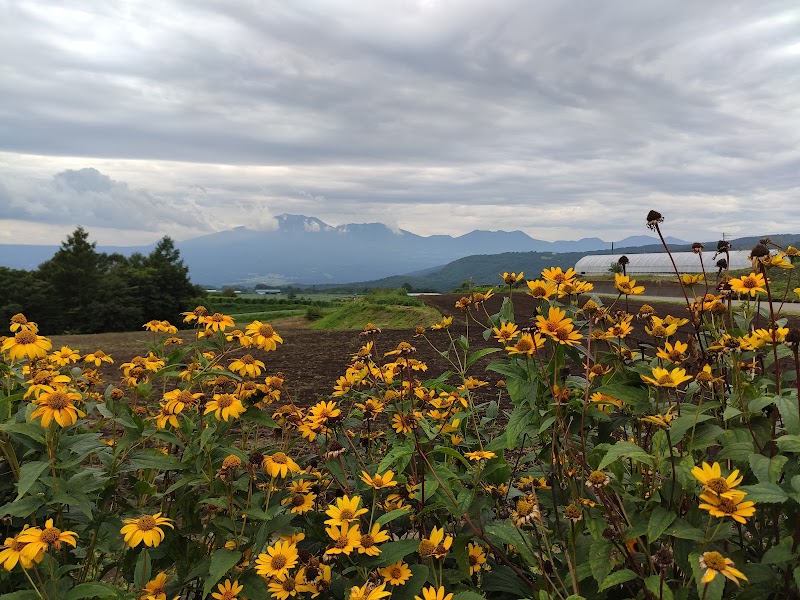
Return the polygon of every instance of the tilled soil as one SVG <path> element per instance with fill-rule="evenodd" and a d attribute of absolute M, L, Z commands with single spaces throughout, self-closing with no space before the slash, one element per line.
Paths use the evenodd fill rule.
<path fill-rule="evenodd" d="M 321 331 L 306 329 L 304 319 L 292 319 L 273 323 L 284 341 L 275 352 L 248 351 L 266 364 L 265 376 L 280 372 L 285 375 L 288 394 L 297 405 L 306 406 L 328 397 L 333 391 L 336 379 L 344 373 L 351 357 L 366 340 L 356 331 Z M 121 373 L 118 366 L 137 355 L 145 355 L 153 334 L 146 332 L 89 335 L 57 336 L 53 338 L 54 349 L 66 344 L 86 353 L 101 349 L 111 354 L 115 361 L 114 365 L 103 365 L 100 370 L 106 384 L 118 384 Z M 428 371 L 419 374 L 421 379 L 437 376 L 452 367 L 439 351 L 447 350 L 449 341 L 447 331 L 427 329 L 424 337 L 414 337 L 413 330 L 385 330 L 375 338 L 377 350 L 381 354 L 394 349 L 402 340 L 411 343 L 417 350 L 413 357 L 429 365 Z M 468 334 L 471 350 L 488 347 L 499 347 L 495 339 L 484 340 L 482 326 L 473 322 L 467 331 L 464 314 L 454 306 L 460 295 L 441 295 L 419 296 L 423 301 L 443 314 L 455 318 L 449 333 L 455 338 Z M 481 358 L 471 369 L 471 375 L 487 381 L 491 384 L 480 390 L 479 398 L 496 397 L 495 383 L 502 377 L 497 373 L 485 370 L 486 365 L 503 355 L 499 353 Z M 521 292 L 512 295 L 516 323 L 521 326 L 533 321 L 539 302 Z M 634 333 L 626 340 L 632 349 L 638 348 L 639 343 L 652 341 L 644 331 L 644 321 L 633 319 Z M 660 315 L 688 316 L 686 308 L 679 303 L 650 303 Z M 490 315 L 499 312 L 504 296 L 497 294 L 485 302 L 485 310 Z M 636 314 L 643 302 L 628 300 L 627 311 Z M 693 331 L 688 325 L 681 328 L 680 339 L 684 339 Z M 183 331 L 180 336 L 189 342 L 194 336 L 193 331 Z M 800 317 L 791 316 L 790 327 L 800 327 Z M 616 304 L 617 308 L 626 309 L 624 298 Z M 481 308 L 478 319 L 486 323 L 486 316 Z M 574 374 L 578 374 L 581 366 L 573 365 Z M 579 302 L 583 303 L 589 297 L 582 297 Z"/>

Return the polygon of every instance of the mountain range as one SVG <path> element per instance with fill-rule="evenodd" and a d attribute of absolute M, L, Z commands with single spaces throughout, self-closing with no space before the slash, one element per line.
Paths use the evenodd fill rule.
<path fill-rule="evenodd" d="M 314 217 L 284 214 L 276 217 L 277 227 L 268 231 L 241 227 L 176 242 L 193 282 L 207 286 L 264 284 L 277 286 L 293 284 L 333 284 L 372 280 L 398 274 L 411 273 L 443 265 L 467 256 L 519 252 L 559 253 L 611 250 L 613 244 L 596 237 L 552 242 L 535 239 L 520 231 L 494 231 L 478 230 L 456 237 L 446 235 L 420 236 L 405 230 L 394 230 L 381 223 L 355 224 L 332 226 Z M 58 246 L 0 245 L 0 265 L 18 269 L 33 269 L 56 253 Z M 649 236 L 632 236 L 613 243 L 614 248 L 642 246 L 657 243 L 659 239 Z M 154 245 L 134 247 L 98 246 L 97 251 L 129 255 L 135 252 L 150 253 Z M 687 244 L 682 239 L 666 238 L 670 244 Z"/>

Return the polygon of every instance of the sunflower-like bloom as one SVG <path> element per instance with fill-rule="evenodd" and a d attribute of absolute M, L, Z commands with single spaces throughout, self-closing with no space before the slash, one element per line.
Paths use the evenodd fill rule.
<path fill-rule="evenodd" d="M 471 460 L 475 461 L 486 460 L 491 459 L 496 457 L 496 453 L 489 451 L 479 450 L 481 451 L 474 451 L 465 453 L 465 457 Z"/>
<path fill-rule="evenodd" d="M 636 280 L 632 279 L 628 276 L 620 273 L 615 273 L 615 286 L 620 294 L 629 295 L 640 295 L 644 293 L 645 287 L 636 285 Z"/>
<path fill-rule="evenodd" d="M 296 545 L 281 541 L 277 541 L 274 545 L 270 546 L 266 549 L 266 553 L 260 553 L 256 560 L 256 570 L 257 574 L 267 577 L 280 578 L 287 576 L 290 569 L 294 568 L 298 561 L 298 551 Z"/>
<path fill-rule="evenodd" d="M 434 557 L 439 558 L 444 558 L 452 545 L 453 539 L 450 535 L 446 536 L 443 528 L 434 527 L 431 531 L 430 536 L 421 540 L 419 545 L 418 552 L 422 558 Z"/>
<path fill-rule="evenodd" d="M 297 514 L 303 514 L 313 509 L 314 507 L 314 502 L 317 495 L 311 492 L 303 493 L 297 492 L 289 495 L 281 501 L 281 504 L 290 506 L 290 512 Z"/>
<path fill-rule="evenodd" d="M 171 519 L 161 516 L 161 511 L 152 515 L 144 515 L 136 519 L 127 519 L 123 520 L 124 525 L 120 531 L 129 547 L 133 548 L 142 542 L 147 546 L 157 547 L 166 536 L 162 527 L 165 526 L 175 529 Z"/>
<path fill-rule="evenodd" d="M 542 278 L 546 281 L 548 281 L 559 285 L 576 278 L 576 271 L 572 268 L 568 268 L 566 272 L 562 271 L 561 267 L 552 267 L 544 269 L 541 273 Z"/>
<path fill-rule="evenodd" d="M 32 360 L 45 357 L 47 353 L 53 347 L 50 339 L 39 335 L 34 331 L 27 329 L 21 329 L 12 337 L 7 338 L 2 344 L 0 351 L 4 353 L 7 352 L 12 360 L 21 359 L 26 357 Z"/>
<path fill-rule="evenodd" d="M 324 523 L 328 525 L 345 525 L 351 521 L 368 512 L 366 508 L 358 508 L 361 501 L 361 496 L 356 496 L 350 497 L 346 496 L 336 499 L 334 506 L 331 504 L 325 512 L 330 517 Z"/>
<path fill-rule="evenodd" d="M 598 391 L 592 394 L 589 399 L 597 409 L 607 413 L 611 406 L 614 406 L 618 408 L 623 408 L 624 406 L 623 402 L 616 398 Z"/>
<path fill-rule="evenodd" d="M 515 323 L 507 322 L 502 322 L 500 327 L 493 328 L 494 336 L 499 342 L 504 343 L 508 342 L 518 336 L 519 330 Z"/>
<path fill-rule="evenodd" d="M 277 477 L 284 478 L 291 473 L 296 473 L 301 470 L 299 466 L 293 459 L 283 452 L 279 451 L 271 455 L 265 455 L 262 462 L 262 466 L 271 477 Z"/>
<path fill-rule="evenodd" d="M 306 569 L 301 567 L 294 575 L 288 574 L 281 577 L 270 578 L 268 585 L 268 589 L 272 597 L 278 600 L 286 600 L 290 597 L 294 597 L 307 592 L 318 592 L 311 597 L 319 594 L 320 590 L 318 590 L 313 586 L 306 583 Z"/>
<path fill-rule="evenodd" d="M 174 389 L 164 394 L 163 399 L 165 402 L 168 409 L 175 414 L 181 413 L 186 406 L 194 407 L 199 403 L 199 399 L 204 395 L 201 393 L 193 393 L 187 389 Z"/>
<path fill-rule="evenodd" d="M 361 535 L 358 523 L 351 526 L 347 522 L 339 526 L 335 525 L 326 528 L 326 532 L 332 541 L 325 553 L 328 555 L 340 553 L 348 555 L 361 545 Z"/>
<path fill-rule="evenodd" d="M 368 582 L 361 586 L 353 586 L 348 597 L 349 600 L 379 600 L 386 597 L 391 596 L 391 592 L 385 591 L 385 582 L 375 587 L 372 583 Z"/>
<path fill-rule="evenodd" d="M 88 363 L 93 364 L 98 368 L 103 363 L 113 364 L 113 358 L 101 350 L 96 350 L 95 352 L 87 354 L 83 358 L 84 362 Z"/>
<path fill-rule="evenodd" d="M 692 286 L 697 284 L 703 282 L 704 278 L 704 274 L 690 274 L 686 273 L 681 275 L 681 280 L 684 285 L 688 286 Z"/>
<path fill-rule="evenodd" d="M 212 315 L 203 316 L 198 318 L 198 322 L 204 325 L 207 332 L 215 332 L 220 331 L 224 332 L 229 327 L 235 327 L 235 322 L 231 316 L 219 313 L 215 313 Z"/>
<path fill-rule="evenodd" d="M 735 470 L 726 478 L 722 478 L 720 464 L 716 462 L 711 465 L 704 461 L 701 468 L 696 466 L 690 471 L 704 486 L 704 491 L 722 497 L 731 497 L 731 491 L 742 482 L 743 477 L 739 476 L 739 471 Z"/>
<path fill-rule="evenodd" d="M 18 542 L 26 545 L 21 551 L 22 555 L 26 560 L 38 562 L 37 558 L 52 547 L 60 551 L 62 541 L 76 548 L 78 534 L 71 531 L 63 531 L 53 526 L 53 519 L 48 519 L 43 529 L 36 527 L 29 528 L 22 531 L 17 537 Z"/>
<path fill-rule="evenodd" d="M 394 473 L 390 469 L 382 475 L 378 473 L 374 477 L 369 475 L 366 471 L 362 471 L 361 478 L 366 484 L 375 489 L 382 489 L 396 486 L 397 482 L 394 478 Z"/>
<path fill-rule="evenodd" d="M 443 585 L 436 588 L 432 586 L 428 586 L 421 590 L 422 596 L 415 596 L 413 600 L 452 600 L 454 593 L 447 593 Z"/>
<path fill-rule="evenodd" d="M 548 299 L 557 292 L 557 285 L 551 281 L 537 280 L 532 281 L 527 281 L 528 290 L 527 294 L 537 299 Z"/>
<path fill-rule="evenodd" d="M 338 408 L 336 402 L 332 401 L 321 401 L 316 404 L 309 410 L 308 417 L 309 421 L 325 425 L 329 420 L 337 418 L 341 416 L 341 409 Z"/>
<path fill-rule="evenodd" d="M 244 586 L 227 578 L 226 581 L 218 584 L 218 591 L 211 594 L 211 596 L 217 600 L 237 600 L 238 594 L 242 592 Z"/>
<path fill-rule="evenodd" d="M 659 337 L 663 337 L 667 338 L 675 334 L 678 328 L 678 324 L 674 322 L 670 323 L 666 323 L 666 318 L 663 319 L 656 316 L 652 316 L 649 325 L 645 327 L 645 331 L 650 335 L 657 338 Z"/>
<path fill-rule="evenodd" d="M 649 423 L 658 427 L 665 428 L 669 428 L 673 419 L 672 411 L 676 405 L 671 405 L 668 409 L 663 415 L 661 414 L 650 416 L 646 416 L 642 417 L 642 421 Z"/>
<path fill-rule="evenodd" d="M 557 307 L 549 307 L 548 316 L 537 315 L 536 320 L 536 325 L 543 334 L 552 336 L 560 329 L 568 326 L 572 326 L 572 319 L 566 317 L 566 311 Z"/>
<path fill-rule="evenodd" d="M 179 427 L 179 422 L 177 417 L 178 411 L 174 411 L 175 405 L 170 405 L 163 402 L 159 403 L 160 409 L 159 413 L 155 416 L 157 429 L 165 429 L 168 423 L 174 427 Z"/>
<path fill-rule="evenodd" d="M 622 339 L 628 336 L 633 330 L 631 323 L 633 319 L 633 315 L 626 315 L 618 320 L 610 326 L 606 333 L 607 337 L 610 337 Z"/>
<path fill-rule="evenodd" d="M 20 330 L 27 330 L 37 334 L 38 330 L 38 324 L 27 319 L 22 313 L 17 313 L 10 318 L 10 332 L 16 332 Z"/>
<path fill-rule="evenodd" d="M 665 346 L 657 351 L 656 356 L 675 364 L 680 364 L 686 358 L 685 353 L 688 349 L 688 344 L 678 341 L 676 341 L 674 345 L 669 342 L 665 342 Z"/>
<path fill-rule="evenodd" d="M 411 578 L 412 573 L 408 565 L 402 561 L 398 561 L 386 567 L 381 568 L 377 571 L 384 580 L 384 583 L 394 586 L 402 586 Z"/>
<path fill-rule="evenodd" d="M 660 387 L 676 387 L 682 383 L 691 380 L 692 376 L 686 374 L 686 370 L 682 368 L 677 367 L 671 371 L 667 369 L 659 367 L 653 367 L 652 370 L 653 377 L 649 377 L 644 375 L 639 375 L 644 382 Z"/>
<path fill-rule="evenodd" d="M 245 330 L 246 334 L 250 337 L 255 345 L 265 351 L 275 351 L 278 343 L 283 343 L 283 339 L 274 329 L 270 324 L 256 320 L 247 326 Z"/>
<path fill-rule="evenodd" d="M 52 363 L 62 367 L 80 360 L 80 356 L 79 351 L 72 349 L 67 346 L 63 346 L 58 350 L 47 356 Z"/>
<path fill-rule="evenodd" d="M 143 589 L 139 600 L 166 600 L 165 585 L 167 580 L 167 576 L 165 572 L 159 572 L 155 578 L 147 582 Z"/>
<path fill-rule="evenodd" d="M 260 375 L 265 364 L 248 353 L 231 362 L 229 366 L 230 371 L 234 372 L 243 377 L 245 376 L 256 377 Z"/>
<path fill-rule="evenodd" d="M 740 579 L 748 581 L 747 577 L 741 572 L 734 567 L 734 562 L 730 559 L 722 556 L 718 551 L 704 552 L 699 559 L 700 568 L 706 570 L 700 582 L 704 584 L 710 583 L 718 573 L 733 581 L 738 587 Z"/>
<path fill-rule="evenodd" d="M 358 550 L 359 554 L 366 554 L 372 556 L 380 555 L 381 551 L 377 544 L 390 540 L 388 532 L 381 530 L 379 524 L 375 523 L 372 528 L 371 531 L 361 534 Z"/>
<path fill-rule="evenodd" d="M 501 275 L 506 285 L 511 285 L 515 284 L 520 281 L 524 278 L 524 271 L 517 274 L 513 272 L 511 273 L 505 272 Z"/>
<path fill-rule="evenodd" d="M 467 548 L 468 550 L 468 560 L 470 572 L 470 576 L 480 571 L 487 560 L 484 548 L 478 544 L 469 543 Z"/>
<path fill-rule="evenodd" d="M 510 346 L 506 346 L 505 349 L 510 355 L 517 354 L 522 354 L 530 356 L 545 346 L 545 339 L 538 332 L 533 335 L 526 333 L 522 334 L 515 344 Z"/>
<path fill-rule="evenodd" d="M 41 423 L 43 427 L 48 427 L 53 420 L 61 427 L 67 427 L 75 424 L 79 416 L 82 417 L 86 414 L 73 404 L 81 399 L 79 392 L 71 391 L 64 386 L 58 385 L 54 387 L 44 387 L 40 395 L 33 402 L 39 407 L 31 413 L 31 420 L 41 417 Z"/>
<path fill-rule="evenodd" d="M 214 394 L 213 399 L 207 403 L 204 414 L 208 414 L 213 412 L 215 417 L 218 421 L 223 420 L 227 422 L 229 418 L 236 419 L 244 413 L 246 409 L 239 398 L 231 394 Z"/>
<path fill-rule="evenodd" d="M 436 330 L 446 329 L 452 325 L 453 320 L 453 316 L 442 317 L 442 320 L 435 324 L 431 326 L 431 329 Z"/>
<path fill-rule="evenodd" d="M 732 291 L 741 294 L 748 294 L 752 297 L 756 296 L 759 292 L 766 292 L 766 282 L 762 273 L 751 273 L 740 278 L 732 278 L 729 282 Z"/>
<path fill-rule="evenodd" d="M 25 529 L 12 538 L 6 538 L 4 543 L 0 548 L 0 563 L 6 571 L 11 571 L 18 563 L 25 569 L 31 568 L 35 563 L 39 563 L 43 559 L 44 553 L 44 549 L 40 548 L 38 554 L 29 557 L 24 551 L 28 543 L 21 540 L 21 536 L 29 529 Z"/>
<path fill-rule="evenodd" d="M 730 517 L 739 523 L 744 524 L 747 518 L 755 515 L 755 503 L 751 501 L 743 501 L 747 493 L 736 490 L 730 490 L 723 496 L 718 496 L 716 493 L 708 491 L 702 494 L 699 499 L 705 502 L 699 505 L 699 508 L 709 511 L 710 515 L 720 518 Z"/>

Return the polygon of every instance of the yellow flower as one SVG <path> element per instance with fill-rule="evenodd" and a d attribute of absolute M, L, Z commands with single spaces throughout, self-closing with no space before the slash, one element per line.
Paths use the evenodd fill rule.
<path fill-rule="evenodd" d="M 101 366 L 102 363 L 107 363 L 111 364 L 114 362 L 111 356 L 100 350 L 95 351 L 95 352 L 85 355 L 83 359 L 86 363 L 93 363 L 97 367 Z"/>
<path fill-rule="evenodd" d="M 354 586 L 351 588 L 348 600 L 379 600 L 386 597 L 391 596 L 391 592 L 385 591 L 385 583 L 375 586 L 369 582 L 368 582 L 361 586 Z"/>
<path fill-rule="evenodd" d="M 256 377 L 260 375 L 265 365 L 262 361 L 255 359 L 252 355 L 248 353 L 231 362 L 228 368 L 233 372 L 237 373 L 243 377 L 245 376 Z"/>
<path fill-rule="evenodd" d="M 474 451 L 465 453 L 465 457 L 471 460 L 475 461 L 486 460 L 491 459 L 496 457 L 495 453 L 491 451 Z"/>
<path fill-rule="evenodd" d="M 8 352 L 11 360 L 21 359 L 26 357 L 32 360 L 45 357 L 47 353 L 52 347 L 51 341 L 47 338 L 39 335 L 35 332 L 28 329 L 22 329 L 13 336 L 5 339 L 0 349 L 3 353 Z"/>
<path fill-rule="evenodd" d="M 207 332 L 215 332 L 220 331 L 224 332 L 229 327 L 234 327 L 235 323 L 232 317 L 218 313 L 214 313 L 213 315 L 205 316 L 198 318 L 198 321 L 204 325 Z"/>
<path fill-rule="evenodd" d="M 739 471 L 735 470 L 726 478 L 722 478 L 720 464 L 716 462 L 711 465 L 703 461 L 702 467 L 695 466 L 691 471 L 694 476 L 704 485 L 704 491 L 723 497 L 731 497 L 731 490 L 741 483 L 744 478 L 739 476 Z"/>
<path fill-rule="evenodd" d="M 384 578 L 384 582 L 394 586 L 402 586 L 411 578 L 412 573 L 408 565 L 402 561 L 397 562 L 378 570 L 379 574 Z"/>
<path fill-rule="evenodd" d="M 80 360 L 80 356 L 79 352 L 63 345 L 60 350 L 55 351 L 48 356 L 51 362 L 59 366 L 65 366 Z"/>
<path fill-rule="evenodd" d="M 553 267 L 551 268 L 547 268 L 542 271 L 541 275 L 544 280 L 557 284 L 562 284 L 575 278 L 577 274 L 573 268 L 569 268 L 566 272 L 562 271 L 561 267 Z"/>
<path fill-rule="evenodd" d="M 705 503 L 699 504 L 699 508 L 709 511 L 710 515 L 721 518 L 730 517 L 739 523 L 746 524 L 746 518 L 753 516 L 755 513 L 755 503 L 751 501 L 744 501 L 746 493 L 735 490 L 731 490 L 722 496 L 718 496 L 714 493 L 708 492 L 701 494 L 700 498 Z"/>
<path fill-rule="evenodd" d="M 620 400 L 601 392 L 595 392 L 589 398 L 590 402 L 594 403 L 598 409 L 607 413 L 610 406 L 615 406 L 622 409 L 624 405 Z"/>
<path fill-rule="evenodd" d="M 223 583 L 218 584 L 218 591 L 211 594 L 216 600 L 237 600 L 237 596 L 243 589 L 245 587 L 237 582 L 232 582 L 229 578 Z"/>
<path fill-rule="evenodd" d="M 524 271 L 517 274 L 513 272 L 511 273 L 505 272 L 501 275 L 504 281 L 507 285 L 512 285 L 520 281 L 524 278 Z"/>
<path fill-rule="evenodd" d="M 246 327 L 245 332 L 252 340 L 256 346 L 266 351 L 275 351 L 278 343 L 283 343 L 283 339 L 274 329 L 271 325 L 257 320 Z"/>
<path fill-rule="evenodd" d="M 636 285 L 636 280 L 624 274 L 616 273 L 615 276 L 615 286 L 620 294 L 629 295 L 640 295 L 644 293 L 645 287 Z"/>
<path fill-rule="evenodd" d="M 166 401 L 166 407 L 175 414 L 180 413 L 187 405 L 191 407 L 196 406 L 203 395 L 202 393 L 193 393 L 189 390 L 176 389 L 166 392 L 163 396 L 163 400 Z"/>
<path fill-rule="evenodd" d="M 375 523 L 373 526 L 371 531 L 361 534 L 360 539 L 360 544 L 357 551 L 361 554 L 366 554 L 372 556 L 376 556 L 380 554 L 381 550 L 376 545 L 389 540 L 389 535 L 386 531 L 382 531 L 379 524 Z"/>
<path fill-rule="evenodd" d="M 414 596 L 415 600 L 452 600 L 454 593 L 447 593 L 443 586 L 436 588 L 429 586 L 422 589 L 422 596 Z"/>
<path fill-rule="evenodd" d="M 759 273 L 750 273 L 750 274 L 740 278 L 732 278 L 729 282 L 732 291 L 741 294 L 748 294 L 752 297 L 756 296 L 759 292 L 766 292 L 766 283 L 763 274 Z"/>
<path fill-rule="evenodd" d="M 38 326 L 37 323 L 30 321 L 21 313 L 17 313 L 10 318 L 10 332 L 16 332 L 20 330 L 27 330 L 37 334 L 38 330 Z"/>
<path fill-rule="evenodd" d="M 396 486 L 397 482 L 394 478 L 394 473 L 390 470 L 381 475 L 378 473 L 372 478 L 366 471 L 362 471 L 361 478 L 366 484 L 376 489 L 382 489 Z"/>
<path fill-rule="evenodd" d="M 639 375 L 644 382 L 661 387 L 676 387 L 684 382 L 692 379 L 692 376 L 686 374 L 686 370 L 682 368 L 676 368 L 671 371 L 667 369 L 658 367 L 652 367 L 653 378 L 643 375 Z"/>
<path fill-rule="evenodd" d="M 46 387 L 34 402 L 39 407 L 31 413 L 31 420 L 41 417 L 41 423 L 42 427 L 48 427 L 53 419 L 60 427 L 67 427 L 75 424 L 79 416 L 84 417 L 86 413 L 75 407 L 74 402 L 81 400 L 81 396 L 78 392 L 70 391 L 64 386 L 59 385 L 54 388 Z"/>
<path fill-rule="evenodd" d="M 532 281 L 527 281 L 528 290 L 527 294 L 538 299 L 547 299 L 556 293 L 557 287 L 555 283 L 549 281 L 537 280 Z"/>
<path fill-rule="evenodd" d="M 522 354 L 530 356 L 535 352 L 544 347 L 545 343 L 545 339 L 538 332 L 533 335 L 529 333 L 524 333 L 516 342 L 513 346 L 506 346 L 505 349 L 510 355 L 518 354 Z"/>
<path fill-rule="evenodd" d="M 358 508 L 361 500 L 361 496 L 356 496 L 350 497 L 345 495 L 335 500 L 335 504 L 329 506 L 325 513 L 330 518 L 325 521 L 325 525 L 346 525 L 351 521 L 368 512 L 366 508 Z"/>
<path fill-rule="evenodd" d="M 631 323 L 634 315 L 629 315 L 619 320 L 620 321 L 609 327 L 606 333 L 606 337 L 613 337 L 622 339 L 628 336 L 633 330 Z"/>
<path fill-rule="evenodd" d="M 27 531 L 27 527 L 12 538 L 6 538 L 4 543 L 0 548 L 0 563 L 6 571 L 11 571 L 18 563 L 25 569 L 31 568 L 35 563 L 39 563 L 43 559 L 44 553 L 44 549 L 40 548 L 38 554 L 28 557 L 24 551 L 27 543 L 21 540 L 21 536 Z"/>
<path fill-rule="evenodd" d="M 674 345 L 669 342 L 665 342 L 664 348 L 659 348 L 655 356 L 676 364 L 680 364 L 686 357 L 684 353 L 688 350 L 688 344 L 678 341 L 676 341 Z"/>
<path fill-rule="evenodd" d="M 336 402 L 332 401 L 327 402 L 321 401 L 313 406 L 309 411 L 308 416 L 309 421 L 319 424 L 326 424 L 328 420 L 335 419 L 341 416 L 341 409 L 337 408 Z"/>
<path fill-rule="evenodd" d="M 426 558 L 431 557 L 444 558 L 448 552 L 454 539 L 450 536 L 446 536 L 443 528 L 438 528 L 434 527 L 431 531 L 429 538 L 423 538 L 420 542 L 418 550 L 421 557 Z"/>
<path fill-rule="evenodd" d="M 537 315 L 536 320 L 536 324 L 542 334 L 548 335 L 552 337 L 555 336 L 556 332 L 566 327 L 572 328 L 572 319 L 566 317 L 566 311 L 556 307 L 549 307 L 548 316 Z"/>
<path fill-rule="evenodd" d="M 656 316 L 652 316 L 649 325 L 645 327 L 645 332 L 654 337 L 669 337 L 675 334 L 678 328 L 678 324 L 674 322 L 670 323 L 666 323 L 666 318 L 662 319 Z"/>
<path fill-rule="evenodd" d="M 288 496 L 281 501 L 281 505 L 290 505 L 290 512 L 297 514 L 302 514 L 311 510 L 314 508 L 314 501 L 316 498 L 316 494 L 310 492 L 304 493 L 296 492 Z"/>
<path fill-rule="evenodd" d="M 34 527 L 23 530 L 17 537 L 18 542 L 26 544 L 21 551 L 23 557 L 28 561 L 33 561 L 38 562 L 38 557 L 52 546 L 57 550 L 61 549 L 61 541 L 76 548 L 77 537 L 77 533 L 70 531 L 63 531 L 53 526 L 53 519 L 47 519 L 44 529 Z"/>
<path fill-rule="evenodd" d="M 133 548 L 143 541 L 146 546 L 157 547 L 163 540 L 165 536 L 162 526 L 173 528 L 172 520 L 165 517 L 161 517 L 161 511 L 152 515 L 144 515 L 136 519 L 127 519 L 123 520 L 124 525 L 120 531 L 129 547 Z"/>
<path fill-rule="evenodd" d="M 277 541 L 274 545 L 270 546 L 266 549 L 266 553 L 259 554 L 256 560 L 256 570 L 257 574 L 267 577 L 281 578 L 287 576 L 290 569 L 294 568 L 298 561 L 298 554 L 297 547 L 293 544 L 281 541 Z"/>
<path fill-rule="evenodd" d="M 177 417 L 178 411 L 174 411 L 175 406 L 171 406 L 162 402 L 160 404 L 160 411 L 156 416 L 156 424 L 158 429 L 164 429 L 169 424 L 176 428 L 179 427 L 179 422 Z"/>
<path fill-rule="evenodd" d="M 355 549 L 361 546 L 361 535 L 359 525 L 354 523 L 352 527 L 346 522 L 339 526 L 335 525 L 326 528 L 326 532 L 332 541 L 325 553 L 326 554 L 338 554 L 340 553 L 348 555 Z"/>
<path fill-rule="evenodd" d="M 166 595 L 164 589 L 167 579 L 167 575 L 163 572 L 159 572 L 157 576 L 154 579 L 149 581 L 145 586 L 140 597 L 140 600 L 166 600 Z"/>
<path fill-rule="evenodd" d="M 440 322 L 431 326 L 431 329 L 438 330 L 447 328 L 452 324 L 453 320 L 453 316 L 442 317 L 442 319 Z"/>
<path fill-rule="evenodd" d="M 271 455 L 265 455 L 263 459 L 263 467 L 271 477 L 279 477 L 284 478 L 290 473 L 296 473 L 301 470 L 298 464 L 290 457 L 283 452 L 277 452 Z"/>
<path fill-rule="evenodd" d="M 499 342 L 504 343 L 508 342 L 513 339 L 518 335 L 519 331 L 515 323 L 502 322 L 501 326 L 493 328 L 494 336 Z"/>
<path fill-rule="evenodd" d="M 691 286 L 700 283 L 704 280 L 704 274 L 690 274 L 682 274 L 681 280 L 684 285 Z"/>
<path fill-rule="evenodd" d="M 484 548 L 481 545 L 469 543 L 467 548 L 468 550 L 468 560 L 470 572 L 470 576 L 480 571 L 483 565 L 487 560 Z"/>
<path fill-rule="evenodd" d="M 699 561 L 701 569 L 705 569 L 705 573 L 701 580 L 701 583 L 708 584 L 713 580 L 718 572 L 738 585 L 739 585 L 739 579 L 743 579 L 744 581 L 748 581 L 747 577 L 741 572 L 733 567 L 734 563 L 731 559 L 722 556 L 718 551 L 704 552 Z"/>
<path fill-rule="evenodd" d="M 213 399 L 207 403 L 204 414 L 208 414 L 213 412 L 215 417 L 218 421 L 223 420 L 227 422 L 229 418 L 236 419 L 244 413 L 246 409 L 240 400 L 232 394 L 214 394 Z"/>
<path fill-rule="evenodd" d="M 286 574 L 285 576 L 273 578 L 268 582 L 268 589 L 272 597 L 281 600 L 287 600 L 290 596 L 293 597 L 300 593 L 316 591 L 314 587 L 306 583 L 306 569 L 302 568 L 293 575 Z"/>
<path fill-rule="evenodd" d="M 648 416 L 642 417 L 642 421 L 655 425 L 662 428 L 669 428 L 673 417 L 671 413 L 675 405 L 671 405 L 668 409 L 665 414 L 661 415 Z"/>

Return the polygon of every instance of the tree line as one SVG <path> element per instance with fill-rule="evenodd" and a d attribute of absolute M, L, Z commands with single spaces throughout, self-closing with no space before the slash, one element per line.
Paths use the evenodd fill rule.
<path fill-rule="evenodd" d="M 168 320 L 174 324 L 180 323 L 180 313 L 191 308 L 193 298 L 206 295 L 202 288 L 191 283 L 188 272 L 172 239 L 167 236 L 161 239 L 150 254 L 135 253 L 128 257 L 117 253 L 109 254 L 95 251 L 96 243 L 89 241 L 89 233 L 79 226 L 64 242 L 52 258 L 44 262 L 34 271 L 17 270 L 0 266 L 0 320 L 7 323 L 12 315 L 21 312 L 38 324 L 42 333 L 49 335 L 68 333 L 92 333 L 136 330 L 151 319 Z"/>

